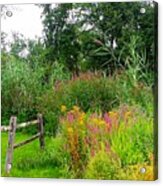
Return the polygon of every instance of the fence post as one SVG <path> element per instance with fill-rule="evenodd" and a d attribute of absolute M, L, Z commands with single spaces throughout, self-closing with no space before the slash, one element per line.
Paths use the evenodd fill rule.
<path fill-rule="evenodd" d="M 5 169 L 7 174 L 9 173 L 12 167 L 13 151 L 14 141 L 16 129 L 16 122 L 17 118 L 15 117 L 11 117 L 10 120 L 10 125 L 9 123 L 10 128 L 8 136 L 8 145 L 6 158 L 6 162 Z"/>
<path fill-rule="evenodd" d="M 42 114 L 38 114 L 38 127 L 40 134 L 39 138 L 40 144 L 40 148 L 43 149 L 44 149 L 45 145 L 44 136 L 44 132 L 43 119 Z"/>

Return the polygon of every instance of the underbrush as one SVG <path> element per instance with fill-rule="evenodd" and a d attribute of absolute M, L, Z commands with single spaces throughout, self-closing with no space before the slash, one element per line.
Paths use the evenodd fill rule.
<path fill-rule="evenodd" d="M 46 131 L 50 134 L 55 134 L 57 130 L 58 126 L 59 118 L 61 114 L 60 108 L 64 104 L 69 110 L 75 105 L 79 106 L 84 112 L 95 112 L 102 111 L 103 113 L 107 110 L 108 111 L 118 107 L 122 104 L 135 105 L 142 108 L 142 110 L 151 116 L 153 113 L 153 96 L 151 88 L 147 87 L 141 83 L 131 84 L 128 78 L 125 74 L 121 74 L 110 77 L 105 77 L 101 75 L 96 75 L 92 73 L 85 73 L 87 74 L 82 74 L 78 77 L 65 81 L 61 81 L 55 86 L 53 90 L 48 90 L 41 96 L 39 100 L 39 104 L 37 110 L 43 114 L 45 118 L 46 124 L 47 122 Z"/>
<path fill-rule="evenodd" d="M 39 141 L 35 141 L 23 147 L 14 150 L 13 166 L 9 176 L 18 177 L 34 177 L 69 178 L 103 179 L 104 179 L 155 180 L 154 169 L 155 164 L 154 160 L 153 123 L 153 119 L 148 117 L 147 113 L 140 108 L 133 106 L 123 105 L 111 111 L 104 113 L 100 111 L 96 112 L 84 112 L 77 106 L 73 106 L 73 109 L 68 109 L 64 104 L 60 109 L 62 114 L 60 120 L 57 134 L 55 138 L 51 137 L 45 137 L 45 150 L 39 150 Z M 2 147 L 2 176 L 7 176 L 4 171 L 5 158 L 7 145 L 7 135 L 2 133 L 2 138 L 3 142 Z M 27 134 L 17 133 L 16 136 L 16 142 L 19 142 L 29 137 Z M 144 173 L 140 173 L 143 167 L 147 171 Z"/>
<path fill-rule="evenodd" d="M 9 121 L 9 119 L 12 115 L 16 115 L 20 121 L 29 119 L 29 120 L 35 116 L 37 112 L 35 107 L 36 103 L 36 97 L 39 96 L 42 88 L 41 83 L 41 75 L 42 77 L 41 71 L 38 70 L 37 72 L 30 69 L 29 65 L 23 61 L 17 61 L 13 59 L 5 64 L 2 65 L 2 121 L 3 125 L 8 125 Z"/>
<path fill-rule="evenodd" d="M 64 147 L 63 151 L 68 153 L 70 157 L 69 164 L 71 172 L 72 171 L 75 178 L 83 178 L 83 177 L 95 179 L 123 179 L 127 168 L 133 170 L 132 168 L 136 168 L 135 175 L 138 171 L 138 178 L 144 179 L 149 176 L 151 179 L 155 179 L 152 171 L 153 163 L 151 160 L 151 155 L 153 156 L 154 143 L 153 142 L 153 119 L 149 117 L 139 109 L 134 107 L 122 106 L 118 110 L 102 113 L 103 112 L 95 113 L 86 113 L 80 110 L 80 107 L 74 106 L 72 110 L 66 112 L 65 110 L 64 116 L 60 119 L 60 134 L 64 140 Z M 147 170 L 149 175 L 141 176 L 140 170 L 141 166 L 150 168 L 151 171 Z M 132 179 L 133 174 L 131 170 L 130 175 L 124 179 Z M 120 170 L 121 174 L 118 174 Z"/>
<path fill-rule="evenodd" d="M 2 93 L 2 117 L 1 121 L 3 125 L 8 125 L 10 117 L 14 115 L 17 116 L 18 123 L 32 120 L 36 118 L 38 113 L 38 107 L 43 104 L 38 99 L 43 95 L 46 90 L 52 90 L 54 85 L 58 81 L 62 81 L 65 79 L 70 79 L 70 73 L 65 70 L 62 64 L 55 63 L 53 66 L 36 63 L 31 66 L 31 64 L 24 60 L 18 59 L 13 56 L 11 56 L 9 60 L 2 64 Z"/>

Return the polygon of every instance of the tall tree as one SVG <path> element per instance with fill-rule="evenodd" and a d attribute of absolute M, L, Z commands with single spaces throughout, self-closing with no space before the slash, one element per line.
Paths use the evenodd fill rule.
<path fill-rule="evenodd" d="M 44 33 L 45 44 L 49 51 L 49 55 L 47 60 L 48 60 L 52 63 L 56 61 L 58 61 L 64 63 L 67 68 L 74 73 L 78 75 L 79 74 L 78 63 L 77 65 L 78 59 L 78 53 L 79 45 L 77 39 L 76 31 L 76 27 L 71 18 L 71 14 L 73 7 L 73 3 L 68 3 L 70 4 L 55 4 L 54 8 L 51 4 L 46 5 L 42 5 L 43 9 L 42 16 L 43 17 Z"/>
<path fill-rule="evenodd" d="M 125 67 L 126 58 L 130 55 L 127 44 L 131 42 L 131 36 L 139 37 L 138 43 L 136 43 L 136 52 L 139 53 L 145 52 L 146 56 L 146 66 L 150 72 L 153 70 L 154 62 L 155 64 L 153 51 L 155 30 L 154 24 L 155 10 L 155 4 L 151 4 L 147 2 L 124 2 L 118 3 L 112 2 L 114 3 L 97 3 L 59 4 L 52 7 L 52 5 L 43 5 L 43 10 L 42 15 L 44 27 L 45 41 L 47 48 L 49 48 L 49 59 L 52 63 L 55 60 L 65 63 L 68 68 L 72 71 L 75 71 L 78 75 L 78 70 L 81 66 L 83 61 L 86 63 L 85 66 L 93 70 L 100 69 L 106 70 L 111 74 L 117 67 L 121 66 Z M 71 15 L 74 15 L 73 20 L 71 21 Z M 145 12 L 140 11 L 144 7 Z"/>

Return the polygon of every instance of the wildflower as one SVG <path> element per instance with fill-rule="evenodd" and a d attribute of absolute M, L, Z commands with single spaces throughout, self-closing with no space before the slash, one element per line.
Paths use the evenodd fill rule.
<path fill-rule="evenodd" d="M 79 121 L 83 121 L 85 118 L 85 113 L 81 113 L 79 117 Z"/>
<path fill-rule="evenodd" d="M 98 124 L 99 120 L 97 118 L 93 118 L 92 121 L 94 124 Z"/>
<path fill-rule="evenodd" d="M 98 125 L 101 126 L 105 125 L 105 122 L 103 120 L 99 120 Z"/>
<path fill-rule="evenodd" d="M 81 125 L 85 124 L 84 123 L 83 120 L 80 120 L 79 123 Z"/>
<path fill-rule="evenodd" d="M 118 113 L 116 112 L 111 111 L 111 112 L 108 113 L 110 117 L 114 117 L 117 118 L 118 117 Z"/>
<path fill-rule="evenodd" d="M 110 117 L 109 117 L 107 113 L 104 114 L 104 118 L 106 125 L 107 131 L 111 131 L 110 130 L 112 126 L 112 121 Z"/>
<path fill-rule="evenodd" d="M 125 113 L 125 119 L 127 119 L 131 116 L 131 112 L 129 111 Z"/>
<path fill-rule="evenodd" d="M 73 110 L 77 112 L 81 109 L 77 106 L 73 106 Z"/>
<path fill-rule="evenodd" d="M 74 116 L 70 111 L 67 115 L 67 118 L 68 122 L 72 123 L 74 120 Z"/>
<path fill-rule="evenodd" d="M 96 127 L 94 127 L 91 129 L 93 133 L 98 133 L 98 128 Z"/>
<path fill-rule="evenodd" d="M 110 124 L 111 122 L 111 120 L 107 113 L 104 114 L 104 119 L 107 124 Z"/>
<path fill-rule="evenodd" d="M 73 133 L 73 129 L 74 128 L 70 127 L 67 129 L 68 133 L 71 133 L 69 134 Z"/>
<path fill-rule="evenodd" d="M 66 112 L 67 108 L 65 105 L 62 105 L 61 107 L 61 111 L 62 113 Z"/>
<path fill-rule="evenodd" d="M 108 114 L 111 116 L 115 115 L 114 114 L 114 112 L 110 111 Z"/>

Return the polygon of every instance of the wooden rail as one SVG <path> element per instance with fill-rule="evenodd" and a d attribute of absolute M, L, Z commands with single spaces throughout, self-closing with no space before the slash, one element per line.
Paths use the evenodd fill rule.
<path fill-rule="evenodd" d="M 38 120 L 32 120 L 34 121 L 30 121 L 22 123 L 17 125 L 16 128 L 17 129 L 23 128 L 28 126 L 37 124 L 38 122 Z M 0 128 L 1 132 L 11 131 L 11 126 L 1 126 Z"/>
<path fill-rule="evenodd" d="M 44 133 L 43 118 L 41 114 L 38 114 L 37 119 L 37 120 L 30 121 L 22 123 L 17 125 L 17 117 L 13 116 L 10 119 L 9 126 L 1 126 L 1 132 L 7 132 L 8 130 L 8 143 L 6 159 L 5 169 L 7 174 L 11 172 L 10 171 L 12 167 L 13 154 L 13 150 L 31 142 L 36 139 L 39 138 L 40 146 L 41 149 L 44 149 L 45 144 L 44 139 Z M 14 144 L 15 134 L 16 136 L 16 130 L 22 128 L 24 128 L 32 125 L 38 125 L 38 133 L 32 136 L 32 137 L 17 144 Z"/>
<path fill-rule="evenodd" d="M 38 134 L 34 135 L 30 138 L 24 141 L 17 144 L 14 144 L 13 148 L 15 149 L 28 143 L 36 139 L 40 136 L 40 133 L 36 133 Z"/>

